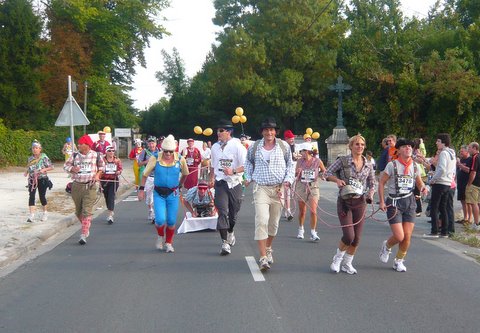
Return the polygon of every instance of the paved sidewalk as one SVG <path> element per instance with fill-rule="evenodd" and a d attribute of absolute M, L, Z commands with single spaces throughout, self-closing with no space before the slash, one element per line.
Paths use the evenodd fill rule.
<path fill-rule="evenodd" d="M 37 212 L 33 223 L 27 223 L 28 212 L 28 202 L 27 179 L 23 174 L 26 169 L 19 167 L 12 167 L 0 170 L 0 269 L 4 267 L 40 246 L 46 240 L 70 227 L 80 229 L 80 224 L 74 214 L 74 205 L 70 196 L 65 191 L 65 186 L 71 180 L 64 171 L 62 162 L 54 162 L 54 169 L 48 175 L 54 185 L 52 190 L 47 190 L 48 210 L 48 220 L 44 222 L 40 221 L 42 208 L 37 195 L 36 200 Z M 117 198 L 127 191 L 133 188 L 134 179 L 132 161 L 126 159 L 122 159 L 124 170 L 120 179 L 120 186 L 117 193 Z M 102 195 L 95 208 L 94 215 L 98 215 L 105 210 L 105 201 Z"/>

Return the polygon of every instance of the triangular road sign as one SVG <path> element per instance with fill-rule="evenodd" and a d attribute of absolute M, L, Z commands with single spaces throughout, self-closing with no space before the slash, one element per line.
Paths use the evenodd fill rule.
<path fill-rule="evenodd" d="M 91 124 L 77 103 L 73 96 L 72 96 L 67 99 L 55 123 L 55 126 L 69 126 L 86 125 Z"/>

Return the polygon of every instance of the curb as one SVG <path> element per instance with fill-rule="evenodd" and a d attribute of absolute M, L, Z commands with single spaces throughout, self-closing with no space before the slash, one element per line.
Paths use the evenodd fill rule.
<path fill-rule="evenodd" d="M 0 252 L 0 269 L 2 269 L 31 252 L 37 249 L 38 247 L 51 238 L 57 235 L 61 232 L 72 226 L 78 225 L 79 229 L 78 219 L 73 212 L 72 214 L 60 219 L 50 228 L 41 232 L 34 238 L 16 246 L 12 246 L 4 249 Z M 134 185 L 125 185 L 117 190 L 115 203 L 118 203 L 126 197 L 134 187 Z M 107 209 L 105 208 L 98 210 L 94 208 L 93 218 L 97 217 Z M 99 201 L 103 200 L 103 195 Z"/>

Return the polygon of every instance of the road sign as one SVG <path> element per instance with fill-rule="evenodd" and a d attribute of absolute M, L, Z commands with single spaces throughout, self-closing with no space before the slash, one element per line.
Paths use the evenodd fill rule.
<path fill-rule="evenodd" d="M 131 128 L 116 128 L 114 129 L 115 133 L 115 137 L 131 137 Z"/>
<path fill-rule="evenodd" d="M 86 125 L 91 124 L 77 103 L 73 96 L 70 96 L 65 103 L 55 123 L 55 126 L 69 126 Z"/>

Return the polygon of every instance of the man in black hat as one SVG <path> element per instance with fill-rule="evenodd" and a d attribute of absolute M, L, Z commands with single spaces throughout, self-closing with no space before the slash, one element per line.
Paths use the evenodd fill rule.
<path fill-rule="evenodd" d="M 211 149 L 210 186 L 215 188 L 215 197 L 214 201 L 218 212 L 217 229 L 219 232 L 222 240 L 221 251 L 221 255 L 227 255 L 231 253 L 231 248 L 235 243 L 234 227 L 237 219 L 237 214 L 240 209 L 242 200 L 242 178 L 244 170 L 244 164 L 246 156 L 246 149 L 242 144 L 239 139 L 233 137 L 233 126 L 231 122 L 227 120 L 222 120 L 217 127 L 218 142 L 213 145 Z"/>
<path fill-rule="evenodd" d="M 282 208 L 281 197 L 283 187 L 290 187 L 294 180 L 294 167 L 292 159 L 292 154 L 287 143 L 276 137 L 279 129 L 274 118 L 267 118 L 261 124 L 261 133 L 263 138 L 257 141 L 249 147 L 245 164 L 246 186 L 251 182 L 255 182 L 255 186 L 253 190 L 255 209 L 255 235 L 254 239 L 257 240 L 260 254 L 259 264 L 261 270 L 269 269 L 273 262 L 272 249 L 272 243 L 277 233 Z"/>

